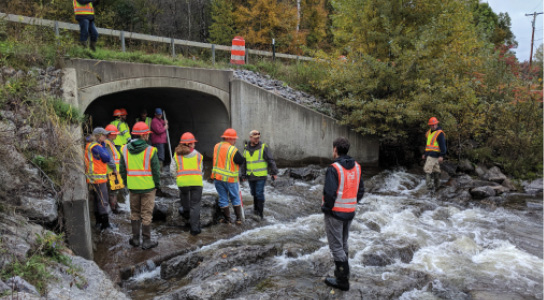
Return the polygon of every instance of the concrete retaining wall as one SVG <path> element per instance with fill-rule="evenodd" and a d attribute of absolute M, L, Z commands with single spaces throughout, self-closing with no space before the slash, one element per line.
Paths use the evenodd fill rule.
<path fill-rule="evenodd" d="M 349 129 L 345 126 L 339 125 L 337 120 L 285 99 L 258 87 L 241 80 L 233 79 L 231 83 L 231 119 L 232 127 L 238 131 L 240 138 L 236 145 L 239 149 L 243 149 L 243 139 L 247 140 L 249 131 L 256 129 L 261 131 L 261 140 L 269 144 L 276 159 L 281 163 L 297 161 L 308 163 L 328 163 L 332 157 L 332 141 L 339 136 L 344 136 L 348 138 L 351 144 L 349 154 L 362 164 L 376 166 L 378 162 L 379 145 L 377 137 L 363 136 Z"/>

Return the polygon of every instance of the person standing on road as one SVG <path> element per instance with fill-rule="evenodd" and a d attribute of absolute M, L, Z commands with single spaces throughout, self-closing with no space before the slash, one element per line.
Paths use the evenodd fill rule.
<path fill-rule="evenodd" d="M 74 10 L 75 15 L 80 27 L 80 45 L 87 49 L 87 41 L 90 34 L 90 48 L 92 51 L 96 51 L 96 45 L 98 37 L 98 32 L 95 26 L 95 16 L 94 7 L 99 4 L 99 0 L 73 0 L 73 4 Z"/>
<path fill-rule="evenodd" d="M 325 229 L 330 250 L 332 254 L 336 267 L 334 272 L 335 278 L 328 277 L 324 280 L 326 284 L 344 291 L 349 290 L 349 277 L 350 273 L 349 266 L 348 239 L 350 226 L 355 215 L 357 203 L 361 200 L 364 195 L 364 184 L 360 165 L 354 159 L 347 155 L 350 147 L 349 141 L 344 137 L 339 137 L 333 141 L 333 155 L 334 163 L 327 168 L 323 195 L 323 199 L 321 209 L 324 214 Z"/>
<path fill-rule="evenodd" d="M 130 206 L 131 214 L 132 238 L 128 241 L 132 246 L 136 247 L 140 246 L 140 225 L 143 240 L 141 245 L 142 249 L 149 249 L 157 246 L 158 242 L 151 239 L 151 225 L 155 201 L 156 192 L 160 187 L 160 166 L 156 148 L 148 145 L 147 141 L 151 132 L 148 126 L 143 122 L 138 122 L 134 125 L 132 133 L 135 137 L 129 144 L 123 146 L 121 150 L 120 171 L 123 179 L 130 192 Z"/>
<path fill-rule="evenodd" d="M 443 161 L 444 157 L 446 154 L 446 141 L 445 134 L 442 129 L 438 124 L 439 122 L 436 117 L 431 117 L 428 122 L 430 128 L 426 133 L 426 143 L 425 152 L 421 158 L 425 160 L 424 171 L 426 175 L 426 186 L 429 191 L 434 191 L 440 187 L 440 175 L 441 174 L 440 165 Z"/>
<path fill-rule="evenodd" d="M 249 143 L 245 144 L 243 155 L 247 161 L 241 165 L 242 180 L 248 180 L 254 203 L 254 214 L 262 220 L 265 200 L 264 191 L 269 172 L 273 180 L 276 180 L 278 171 L 275 162 L 268 145 L 260 141 L 260 132 L 256 130 L 252 130 L 249 134 Z"/>
<path fill-rule="evenodd" d="M 176 180 L 177 185 L 180 191 L 180 200 L 181 204 L 179 211 L 184 218 L 189 221 L 191 229 L 190 231 L 191 235 L 195 236 L 201 233 L 200 222 L 200 218 L 201 202 L 203 186 L 203 157 L 198 151 L 194 149 L 197 141 L 192 133 L 186 131 L 181 137 L 179 145 L 176 147 L 174 156 L 171 161 L 170 167 L 170 171 L 172 175 Z"/>
<path fill-rule="evenodd" d="M 242 225 L 242 211 L 239 187 L 239 166 L 245 162 L 245 159 L 234 145 L 238 137 L 236 131 L 231 128 L 227 128 L 221 137 L 224 140 L 215 145 L 213 157 L 213 165 L 211 177 L 214 181 L 214 184 L 219 196 L 219 206 L 224 215 L 224 222 L 228 224 L 231 223 L 229 201 L 232 203 L 237 219 L 235 224 Z"/>
<path fill-rule="evenodd" d="M 167 143 L 167 137 L 168 121 L 163 119 L 163 113 L 160 108 L 156 108 L 155 112 L 155 116 L 151 123 L 151 132 L 152 130 L 151 141 L 152 145 L 157 148 L 158 157 L 160 162 L 161 170 L 162 173 L 165 159 L 165 150 Z"/>
<path fill-rule="evenodd" d="M 110 163 L 111 158 L 106 149 L 105 142 L 107 133 L 105 129 L 101 127 L 96 127 L 93 132 L 85 148 L 85 166 L 87 182 L 91 185 L 92 190 L 95 196 L 95 216 L 97 225 L 102 230 L 106 229 L 110 227 L 108 213 L 109 215 L 110 208 L 108 202 L 107 171 L 107 164 Z"/>

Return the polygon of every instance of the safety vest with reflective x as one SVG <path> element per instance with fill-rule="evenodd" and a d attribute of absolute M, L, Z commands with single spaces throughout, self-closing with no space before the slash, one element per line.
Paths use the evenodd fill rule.
<path fill-rule="evenodd" d="M 234 146 L 229 143 L 225 142 L 220 142 L 214 146 L 213 167 L 211 177 L 212 179 L 219 180 L 225 182 L 233 183 L 238 182 L 239 173 L 239 166 L 234 163 L 233 159 L 238 150 Z"/>
<path fill-rule="evenodd" d="M 203 186 L 202 169 L 202 155 L 198 151 L 194 150 L 192 152 L 184 156 L 180 155 L 175 155 L 175 160 L 177 167 L 177 175 L 176 182 L 178 187 L 197 186 Z"/>
<path fill-rule="evenodd" d="M 255 150 L 252 154 L 248 150 L 244 150 L 244 156 L 246 159 L 247 170 L 247 174 L 259 177 L 266 176 L 268 175 L 268 165 L 264 158 L 264 150 L 267 146 L 264 142 L 260 147 L 259 151 Z"/>
<path fill-rule="evenodd" d="M 437 130 L 431 133 L 430 129 L 426 134 L 427 140 L 425 151 L 436 152 L 441 152 L 438 141 L 438 136 L 444 131 L 440 130 Z"/>
<path fill-rule="evenodd" d="M 338 184 L 337 195 L 334 206 L 332 210 L 336 212 L 348 213 L 355 212 L 357 201 L 357 195 L 360 181 L 361 171 L 360 165 L 355 161 L 355 167 L 349 170 L 342 167 L 340 163 L 337 162 L 331 165 L 337 170 L 338 176 Z"/>
<path fill-rule="evenodd" d="M 145 190 L 155 188 L 155 183 L 154 183 L 151 165 L 151 158 L 156 154 L 157 150 L 155 147 L 149 146 L 143 151 L 137 154 L 132 154 L 128 152 L 127 144 L 121 148 L 121 150 L 127 170 L 127 182 L 126 184 L 129 190 Z"/>
<path fill-rule="evenodd" d="M 119 174 L 120 162 L 120 154 L 113 143 L 109 140 L 106 140 L 105 143 L 106 145 L 110 150 L 113 156 L 113 160 L 116 166 L 116 170 Z M 107 169 L 108 173 L 114 172 L 113 171 L 110 166 L 107 166 Z"/>
<path fill-rule="evenodd" d="M 76 1 L 78 0 L 73 0 L 74 13 L 77 15 L 94 15 L 94 9 L 92 3 L 93 2 L 89 2 L 88 4 L 83 5 L 78 2 Z"/>
<path fill-rule="evenodd" d="M 120 146 L 127 144 L 129 139 L 131 138 L 130 131 L 127 123 L 118 119 L 117 119 L 113 121 L 109 124 L 113 124 L 120 132 L 113 141 L 115 145 Z"/>
<path fill-rule="evenodd" d="M 93 147 L 101 146 L 96 142 L 91 142 L 86 145 L 85 156 L 85 161 L 87 182 L 93 184 L 98 184 L 107 182 L 107 167 L 106 163 L 102 162 L 102 160 L 94 158 L 92 151 Z"/>

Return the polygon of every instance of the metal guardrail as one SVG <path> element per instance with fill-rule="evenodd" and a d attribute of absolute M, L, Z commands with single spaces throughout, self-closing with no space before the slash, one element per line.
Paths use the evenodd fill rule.
<path fill-rule="evenodd" d="M 178 45 L 192 47 L 211 49 L 214 62 L 215 64 L 215 50 L 228 51 L 232 50 L 230 46 L 211 44 L 178 39 L 124 31 L 102 28 L 97 28 L 99 34 L 108 36 L 117 37 L 120 39 L 123 53 L 126 51 L 125 43 L 125 39 L 130 39 L 171 44 L 172 56 L 175 56 L 175 46 Z M 39 26 L 50 27 L 54 28 L 56 34 L 58 37 L 60 28 L 74 31 L 79 31 L 79 25 L 71 23 L 57 21 L 38 18 L 28 17 L 20 15 L 5 14 L 0 12 L 0 19 L 12 22 Z M 250 49 L 246 48 L 246 64 L 247 62 L 247 55 L 249 54 L 289 59 L 312 61 L 317 60 L 311 57 L 302 56 Z"/>

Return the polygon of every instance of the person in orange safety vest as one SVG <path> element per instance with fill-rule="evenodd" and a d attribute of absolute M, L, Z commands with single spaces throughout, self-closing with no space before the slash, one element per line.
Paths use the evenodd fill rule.
<path fill-rule="evenodd" d="M 356 205 L 362 198 L 364 194 L 364 184 L 360 165 L 354 159 L 347 155 L 350 145 L 348 140 L 344 137 L 340 137 L 333 141 L 333 155 L 334 163 L 329 166 L 326 173 L 321 209 L 324 214 L 325 229 L 330 250 L 334 260 L 336 268 L 334 273 L 336 278 L 329 277 L 325 279 L 325 284 L 345 291 L 349 290 L 349 283 L 348 242 L 349 230 L 356 211 Z"/>
<path fill-rule="evenodd" d="M 444 157 L 446 154 L 446 139 L 445 134 L 442 129 L 438 124 L 439 122 L 436 117 L 431 117 L 428 122 L 430 128 L 426 133 L 426 143 L 425 152 L 421 158 L 425 160 L 424 171 L 426 175 L 426 186 L 429 191 L 436 191 L 440 185 L 440 173 L 441 175 L 440 165 L 443 161 Z"/>

